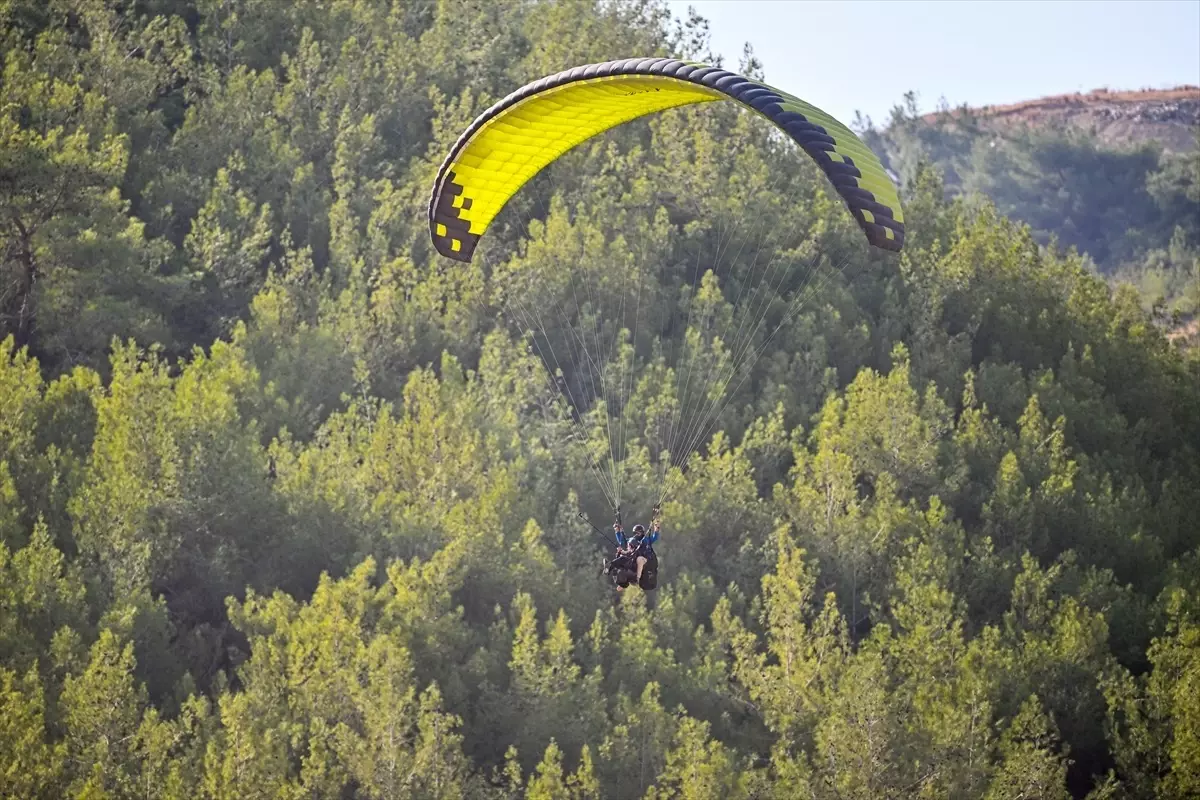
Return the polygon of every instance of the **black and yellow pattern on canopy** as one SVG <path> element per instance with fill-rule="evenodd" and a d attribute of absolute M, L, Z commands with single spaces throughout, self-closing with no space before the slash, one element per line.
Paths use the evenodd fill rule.
<path fill-rule="evenodd" d="M 821 167 L 862 227 L 871 246 L 899 252 L 904 242 L 903 216 L 896 189 L 875 154 L 849 129 L 819 109 L 785 92 L 723 69 L 666 58 L 633 58 L 578 67 L 544 78 L 520 88 L 485 111 L 462 134 L 440 168 L 429 207 L 432 242 L 440 254 L 469 263 L 481 235 L 510 198 L 538 172 L 567 151 L 599 133 L 636 118 L 673 107 L 710 101 L 733 100 L 761 114 L 795 140 Z"/>

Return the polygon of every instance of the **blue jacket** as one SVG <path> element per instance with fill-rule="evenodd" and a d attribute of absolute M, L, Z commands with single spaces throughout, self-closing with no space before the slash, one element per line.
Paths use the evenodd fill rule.
<path fill-rule="evenodd" d="M 659 531 L 650 531 L 642 538 L 642 546 L 650 550 L 653 550 L 653 544 L 659 539 Z M 618 530 L 615 533 L 618 544 L 623 547 L 630 541 L 632 537 L 627 536 L 624 531 Z"/>

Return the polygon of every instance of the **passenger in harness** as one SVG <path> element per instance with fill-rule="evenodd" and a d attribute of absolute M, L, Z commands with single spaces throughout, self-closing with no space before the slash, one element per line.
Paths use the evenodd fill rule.
<path fill-rule="evenodd" d="M 630 536 L 626 537 L 619 516 L 613 527 L 618 546 L 613 561 L 605 561 L 604 573 L 609 575 L 619 591 L 636 582 L 645 592 L 656 588 L 657 582 L 658 560 L 652 545 L 659 539 L 660 530 L 659 507 L 655 506 L 649 534 L 642 524 L 635 525 Z"/>

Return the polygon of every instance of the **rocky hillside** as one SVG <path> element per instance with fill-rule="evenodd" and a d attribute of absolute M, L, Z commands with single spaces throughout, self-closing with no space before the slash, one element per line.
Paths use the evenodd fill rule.
<path fill-rule="evenodd" d="M 1085 93 L 1053 96 L 1002 106 L 948 109 L 926 115 L 918 111 L 914 95 L 908 95 L 885 129 L 868 128 L 863 135 L 901 181 L 910 185 L 927 165 L 935 168 L 947 197 L 987 197 L 1003 215 L 1029 224 L 1037 240 L 1086 253 L 1100 274 L 1135 287 L 1146 309 L 1166 311 L 1160 318 L 1185 342 L 1196 341 L 1195 321 L 1200 314 L 1200 118 L 1200 86 L 1189 85 L 1163 90 L 1117 91 L 1103 89 Z"/>
<path fill-rule="evenodd" d="M 1200 124 L 1200 86 L 1186 85 L 1164 90 L 1114 91 L 1104 88 L 1085 93 L 1077 93 L 1045 97 L 1007 105 L 983 107 L 969 111 L 979 123 L 1007 126 L 1043 126 L 1061 123 L 1094 132 L 1100 140 L 1109 145 L 1117 145 L 1158 141 L 1166 151 L 1179 152 L 1194 148 L 1196 131 Z M 925 120 L 932 123 L 946 112 L 925 115 Z"/>

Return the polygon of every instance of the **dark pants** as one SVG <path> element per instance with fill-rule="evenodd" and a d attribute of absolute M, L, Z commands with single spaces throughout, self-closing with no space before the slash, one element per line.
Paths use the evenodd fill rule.
<path fill-rule="evenodd" d="M 648 554 L 640 553 L 633 555 L 620 556 L 613 561 L 610 570 L 614 583 L 619 587 L 624 588 L 633 583 L 637 583 L 643 590 L 653 590 L 657 584 L 658 558 L 651 550 Z"/>

